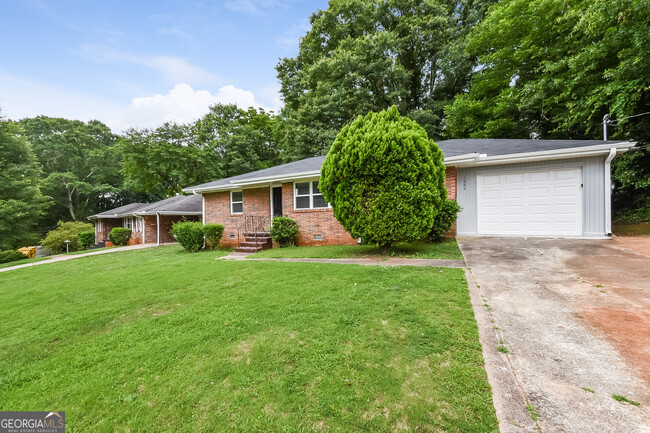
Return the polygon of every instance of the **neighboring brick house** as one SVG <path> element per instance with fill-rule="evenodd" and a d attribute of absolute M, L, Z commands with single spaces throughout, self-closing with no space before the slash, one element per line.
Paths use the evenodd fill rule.
<path fill-rule="evenodd" d="M 129 245 L 138 244 L 159 244 L 175 242 L 171 232 L 172 224 L 180 220 L 201 221 L 202 209 L 202 199 L 200 195 L 192 195 L 188 196 L 178 196 L 152 203 L 133 203 L 94 215 L 89 218 L 95 221 L 96 243 L 109 242 L 109 232 L 116 227 L 124 227 L 132 229 L 132 236 L 128 243 Z"/>
<path fill-rule="evenodd" d="M 589 140 L 468 139 L 438 141 L 445 156 L 446 176 L 445 184 L 449 198 L 456 200 L 463 207 L 453 232 L 461 235 L 603 237 L 611 234 L 610 163 L 614 156 L 631 148 L 636 143 Z M 203 195 L 203 223 L 222 223 L 225 227 L 221 245 L 237 246 L 248 221 L 257 221 L 256 225 L 268 226 L 272 217 L 280 215 L 290 217 L 297 221 L 299 228 L 297 243 L 303 245 L 355 244 L 357 240 L 351 237 L 338 222 L 317 188 L 320 170 L 325 157 L 321 156 L 185 188 L 185 192 Z"/>

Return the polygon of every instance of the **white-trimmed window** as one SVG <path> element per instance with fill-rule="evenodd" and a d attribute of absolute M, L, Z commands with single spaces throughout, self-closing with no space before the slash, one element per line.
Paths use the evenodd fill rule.
<path fill-rule="evenodd" d="M 123 218 L 123 227 L 126 228 L 133 229 L 133 218 L 131 217 L 125 217 L 127 218 Z"/>
<path fill-rule="evenodd" d="M 322 194 L 318 188 L 318 181 L 312 181 L 308 182 L 294 182 L 294 209 L 311 209 L 328 208 L 330 206 L 325 200 Z"/>
<path fill-rule="evenodd" d="M 243 214 L 243 191 L 230 191 L 231 214 Z"/>
<path fill-rule="evenodd" d="M 142 217 L 136 217 L 136 222 L 135 231 L 138 232 L 143 232 L 144 230 L 144 218 Z"/>

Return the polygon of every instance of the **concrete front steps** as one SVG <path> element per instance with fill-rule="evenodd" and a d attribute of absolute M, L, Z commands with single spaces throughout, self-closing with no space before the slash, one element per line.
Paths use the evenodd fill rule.
<path fill-rule="evenodd" d="M 239 243 L 239 247 L 235 248 L 235 252 L 251 253 L 255 253 L 264 250 L 272 248 L 272 240 L 269 232 L 265 232 L 263 233 L 257 233 L 257 237 L 254 233 L 244 233 L 244 237 L 245 241 Z"/>

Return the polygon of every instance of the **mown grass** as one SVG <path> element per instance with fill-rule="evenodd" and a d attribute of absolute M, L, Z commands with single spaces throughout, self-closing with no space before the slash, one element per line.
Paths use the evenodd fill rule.
<path fill-rule="evenodd" d="M 336 258 L 353 258 L 384 257 L 380 254 L 379 247 L 375 245 L 336 245 L 332 246 L 298 247 L 276 248 L 263 251 L 249 257 L 252 258 L 321 258 L 325 259 Z M 409 258 L 444 259 L 452 259 L 463 260 L 463 257 L 459 249 L 455 239 L 446 239 L 440 243 L 416 242 L 396 244 L 391 251 L 390 256 Z"/>
<path fill-rule="evenodd" d="M 264 432 L 351 431 L 383 432 L 397 431 L 497 432 L 497 425 L 463 270 L 455 269 L 262 262 L 238 262 L 213 260 L 225 252 L 186 253 L 177 246 L 93 256 L 0 274 L 0 410 L 66 410 L 67 432 L 156 431 L 183 432 L 206 431 Z"/>
<path fill-rule="evenodd" d="M 0 264 L 0 269 L 3 268 L 11 267 L 24 264 L 47 260 L 50 258 L 48 257 L 35 257 L 31 258 L 28 258 L 20 260 L 4 263 Z"/>

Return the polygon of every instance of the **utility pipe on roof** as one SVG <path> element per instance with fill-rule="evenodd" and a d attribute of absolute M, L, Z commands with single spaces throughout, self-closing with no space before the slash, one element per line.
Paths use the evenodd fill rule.
<path fill-rule="evenodd" d="M 609 153 L 605 161 L 605 222 L 606 226 L 605 228 L 605 232 L 607 236 L 611 236 L 612 232 L 611 221 L 611 214 L 612 216 L 611 207 L 611 160 L 615 157 L 617 152 L 616 148 L 611 148 Z"/>

